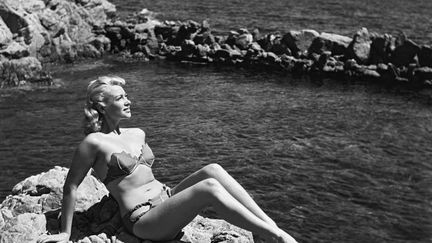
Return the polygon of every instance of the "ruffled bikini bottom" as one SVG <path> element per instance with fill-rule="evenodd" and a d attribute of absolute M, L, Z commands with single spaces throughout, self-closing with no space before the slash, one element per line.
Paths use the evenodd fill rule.
<path fill-rule="evenodd" d="M 164 185 L 159 195 L 154 198 L 148 200 L 148 201 L 138 204 L 131 210 L 122 217 L 122 219 L 124 226 L 129 233 L 134 234 L 133 231 L 133 227 L 136 222 L 150 210 L 163 202 L 167 199 L 171 197 L 171 190 L 168 186 Z M 147 209 L 137 215 L 133 217 L 132 216 L 133 213 L 139 209 L 144 207 L 147 207 Z"/>

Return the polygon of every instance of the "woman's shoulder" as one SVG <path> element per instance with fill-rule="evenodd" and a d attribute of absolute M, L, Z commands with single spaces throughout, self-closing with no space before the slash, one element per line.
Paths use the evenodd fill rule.
<path fill-rule="evenodd" d="M 98 132 L 94 133 L 91 133 L 89 134 L 82 140 L 81 145 L 93 147 L 99 147 L 100 144 L 103 139 L 103 134 Z"/>

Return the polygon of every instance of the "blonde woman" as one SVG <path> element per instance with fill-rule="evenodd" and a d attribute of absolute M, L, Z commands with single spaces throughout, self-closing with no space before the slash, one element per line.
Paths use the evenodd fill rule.
<path fill-rule="evenodd" d="M 171 240 L 203 209 L 210 206 L 226 221 L 252 232 L 256 237 L 268 242 L 275 242 L 288 243 L 297 242 L 288 234 L 279 228 L 273 220 L 263 212 L 241 185 L 220 166 L 216 164 L 210 164 L 190 175 L 171 189 L 154 178 L 151 167 L 154 159 L 152 151 L 146 142 L 144 131 L 138 128 L 120 128 L 119 124 L 121 120 L 131 118 L 131 102 L 123 88 L 125 80 L 119 77 L 111 76 L 105 76 L 90 82 L 87 91 L 87 97 L 85 111 L 85 130 L 86 136 L 77 149 L 64 185 L 61 220 L 62 230 L 60 234 L 42 236 L 38 242 L 68 242 L 71 232 L 72 220 L 76 199 L 76 191 L 88 171 L 92 168 L 101 181 L 105 184 L 110 193 L 117 200 L 125 229 L 139 238 L 157 241 Z"/>

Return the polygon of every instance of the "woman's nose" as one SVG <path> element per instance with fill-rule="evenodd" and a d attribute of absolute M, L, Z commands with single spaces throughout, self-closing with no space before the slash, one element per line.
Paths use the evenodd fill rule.
<path fill-rule="evenodd" d="M 132 102 L 127 98 L 126 99 L 125 104 L 127 105 L 131 105 Z"/>

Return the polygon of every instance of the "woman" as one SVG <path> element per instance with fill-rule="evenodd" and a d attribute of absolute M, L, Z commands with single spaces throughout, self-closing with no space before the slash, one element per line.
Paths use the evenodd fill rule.
<path fill-rule="evenodd" d="M 125 228 L 131 233 L 140 238 L 158 241 L 173 239 L 201 210 L 208 206 L 213 206 L 214 210 L 224 219 L 229 222 L 252 232 L 256 238 L 260 238 L 268 242 L 296 242 L 290 235 L 277 227 L 276 223 L 265 214 L 240 184 L 227 173 L 223 168 L 216 164 L 208 165 L 192 174 L 171 189 L 154 178 L 151 168 L 154 158 L 153 153 L 145 141 L 145 133 L 139 128 L 119 128 L 119 121 L 131 118 L 131 103 L 122 87 L 125 83 L 124 79 L 113 76 L 106 76 L 90 82 L 87 91 L 87 98 L 85 110 L 85 130 L 86 136 L 76 151 L 64 185 L 61 220 L 62 230 L 61 234 L 42 236 L 38 242 L 67 242 L 70 237 L 72 221 L 76 198 L 76 191 L 83 179 L 91 168 L 106 186 L 110 193 L 117 201 Z"/>

